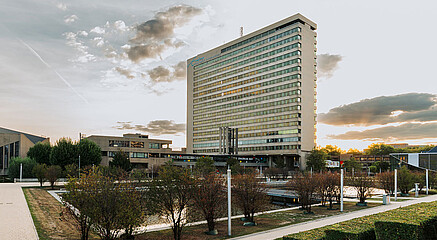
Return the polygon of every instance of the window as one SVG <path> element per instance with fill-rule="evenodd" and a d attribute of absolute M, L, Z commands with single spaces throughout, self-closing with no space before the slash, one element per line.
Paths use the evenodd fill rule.
<path fill-rule="evenodd" d="M 109 140 L 109 147 L 129 147 L 129 141 L 125 141 L 113 140 Z"/>
<path fill-rule="evenodd" d="M 130 157 L 133 158 L 147 158 L 148 156 L 148 154 L 143 152 L 132 152 L 131 154 L 130 152 Z"/>
<path fill-rule="evenodd" d="M 15 157 L 19 157 L 19 142 L 17 142 L 19 141 L 15 142 Z"/>
<path fill-rule="evenodd" d="M 3 169 L 3 147 L 0 147 L 0 169 Z"/>
<path fill-rule="evenodd" d="M 149 143 L 149 148 L 154 149 L 160 149 L 160 143 Z"/>
<path fill-rule="evenodd" d="M 131 141 L 131 143 L 130 143 L 132 148 L 144 148 L 144 142 L 135 141 Z"/>

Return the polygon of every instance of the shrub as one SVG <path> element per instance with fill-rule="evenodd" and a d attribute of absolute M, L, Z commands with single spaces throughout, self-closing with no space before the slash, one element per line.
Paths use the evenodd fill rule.
<path fill-rule="evenodd" d="M 412 173 L 410 172 L 406 166 L 402 166 L 400 170 L 399 169 L 398 180 L 398 186 L 402 193 L 404 194 L 408 194 L 409 190 L 411 190 L 414 186 L 414 177 Z"/>
<path fill-rule="evenodd" d="M 392 214 L 385 214 L 384 218 L 378 219 L 375 223 L 375 231 L 378 239 L 437 239 L 436 225 L 437 223 L 437 202 L 426 203 L 418 204 L 390 211 Z"/>
<path fill-rule="evenodd" d="M 380 239 L 437 239 L 437 201 L 433 202 L 423 203 L 413 205 L 355 219 L 335 224 L 321 228 L 295 234 L 284 237 L 284 239 L 328 239 L 332 240 L 336 239 L 340 240 L 347 239 L 365 239 L 365 240 Z"/>
<path fill-rule="evenodd" d="M 9 170 L 8 174 L 11 179 L 18 178 L 20 177 L 20 164 L 23 164 L 23 173 L 22 177 L 25 178 L 30 178 L 34 177 L 32 171 L 35 165 L 37 164 L 35 160 L 28 158 L 12 158 L 9 165 Z"/>
<path fill-rule="evenodd" d="M 43 183 L 46 181 L 46 177 L 47 165 L 45 164 L 39 164 L 35 165 L 32 171 L 33 175 L 38 178 L 38 182 L 40 183 L 40 187 L 42 187 Z"/>
<path fill-rule="evenodd" d="M 50 182 L 51 188 L 54 189 L 54 185 L 55 183 L 61 175 L 62 173 L 62 169 L 60 166 L 54 165 L 46 169 L 45 174 L 46 179 Z"/>

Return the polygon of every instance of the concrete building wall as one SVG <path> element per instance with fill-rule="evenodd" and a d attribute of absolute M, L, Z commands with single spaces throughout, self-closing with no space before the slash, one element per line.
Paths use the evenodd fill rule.
<path fill-rule="evenodd" d="M 316 45 L 316 24 L 299 14 L 290 17 L 275 23 L 187 60 L 187 153 L 219 154 L 218 133 L 219 127 L 239 128 L 239 148 L 238 153 L 244 155 L 268 155 L 281 161 L 287 155 L 295 160 L 296 156 L 300 156 L 299 165 L 304 168 L 306 153 L 312 150 L 315 145 L 315 131 Z"/>
<path fill-rule="evenodd" d="M 40 137 L 15 131 L 2 128 L 0 128 L 1 132 L 0 133 L 0 175 L 7 175 L 10 162 L 11 159 L 15 157 L 25 158 L 29 149 L 34 146 L 38 142 L 49 142 L 50 138 Z M 32 138 L 32 140 L 28 138 L 28 136 Z"/>
<path fill-rule="evenodd" d="M 129 155 L 130 162 L 139 168 L 152 168 L 152 166 L 156 167 L 163 164 L 171 159 L 166 156 L 169 154 L 174 153 L 170 147 L 172 140 L 149 139 L 147 135 L 135 134 L 124 134 L 123 137 L 111 136 L 89 136 L 88 139 L 100 146 L 102 153 L 102 160 L 101 165 L 108 166 L 110 161 L 112 161 L 113 154 L 121 150 Z M 113 141 L 119 141 L 116 143 Z"/>

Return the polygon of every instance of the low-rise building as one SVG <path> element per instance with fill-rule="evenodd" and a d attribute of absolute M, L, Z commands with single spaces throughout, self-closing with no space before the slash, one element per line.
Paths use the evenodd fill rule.
<path fill-rule="evenodd" d="M 19 157 L 23 158 L 27 156 L 27 153 L 29 149 L 39 142 L 50 142 L 49 138 L 26 133 L 4 128 L 0 127 L 0 175 L 7 175 L 10 160 L 15 157 Z"/>
<path fill-rule="evenodd" d="M 172 140 L 149 139 L 148 135 L 138 134 L 125 134 L 121 137 L 113 136 L 101 136 L 93 135 L 86 138 L 100 146 L 102 153 L 102 160 L 101 165 L 108 166 L 110 161 L 112 160 L 116 152 L 121 150 L 128 154 L 130 161 L 133 165 L 134 168 L 145 168 L 145 169 L 154 167 L 161 165 L 170 160 L 168 156 L 171 154 L 179 154 L 185 153 L 184 149 L 181 151 L 173 151 L 170 147 Z"/>

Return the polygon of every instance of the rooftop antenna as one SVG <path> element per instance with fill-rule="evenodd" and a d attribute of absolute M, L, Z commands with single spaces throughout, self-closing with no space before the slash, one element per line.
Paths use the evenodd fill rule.
<path fill-rule="evenodd" d="M 240 27 L 240 37 L 244 36 L 243 35 L 243 27 Z"/>

